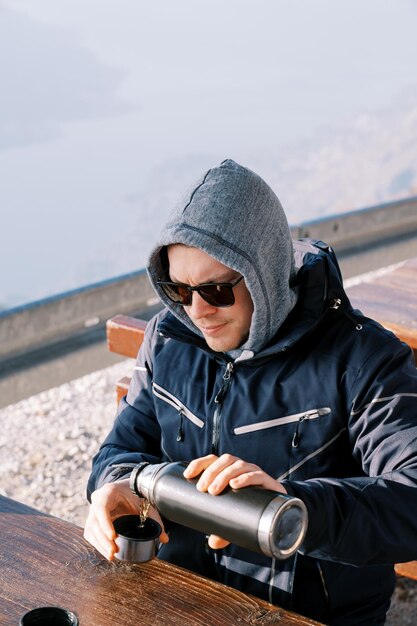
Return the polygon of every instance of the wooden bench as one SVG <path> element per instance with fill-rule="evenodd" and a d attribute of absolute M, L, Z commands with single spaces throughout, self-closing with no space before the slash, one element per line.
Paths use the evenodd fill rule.
<path fill-rule="evenodd" d="M 128 357 L 135 358 L 143 341 L 146 326 L 147 322 L 141 319 L 119 314 L 108 320 L 106 325 L 107 343 L 109 351 Z M 124 376 L 116 382 L 116 388 L 117 404 L 123 396 L 124 397 L 127 393 L 131 378 L 130 376 Z"/>
<path fill-rule="evenodd" d="M 417 257 L 398 265 L 393 269 L 368 281 L 348 288 L 347 292 L 354 307 L 359 309 L 368 316 L 378 321 L 385 327 L 394 332 L 400 340 L 408 344 L 413 350 L 417 363 Z M 142 343 L 146 326 L 146 322 L 142 320 L 123 315 L 118 315 L 107 321 L 107 337 L 109 350 L 124 356 L 135 358 Z M 417 561 L 395 565 L 397 574 L 417 580 Z M 117 402 L 127 393 L 131 377 L 125 376 L 116 383 Z"/>

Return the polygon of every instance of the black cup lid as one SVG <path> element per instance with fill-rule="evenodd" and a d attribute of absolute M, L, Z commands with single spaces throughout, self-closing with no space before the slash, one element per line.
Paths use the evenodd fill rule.
<path fill-rule="evenodd" d="M 75 614 L 71 611 L 58 607 L 38 607 L 24 614 L 20 620 L 20 626 L 79 626 L 79 621 Z"/>

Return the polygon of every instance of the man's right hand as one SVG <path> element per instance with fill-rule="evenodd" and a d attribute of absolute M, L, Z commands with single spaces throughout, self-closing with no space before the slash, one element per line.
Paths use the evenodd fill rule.
<path fill-rule="evenodd" d="M 115 540 L 117 536 L 113 524 L 115 519 L 124 515 L 139 515 L 140 499 L 131 490 L 129 486 L 129 479 L 124 479 L 119 481 L 106 484 L 92 494 L 90 508 L 84 531 L 84 538 L 109 560 L 113 560 L 118 550 Z M 169 539 L 164 530 L 163 524 L 157 511 L 151 507 L 148 515 L 161 525 L 163 531 L 160 536 L 161 543 L 167 543 Z"/>

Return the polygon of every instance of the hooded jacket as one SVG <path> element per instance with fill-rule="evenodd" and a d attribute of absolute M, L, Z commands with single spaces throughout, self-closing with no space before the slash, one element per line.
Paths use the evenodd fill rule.
<path fill-rule="evenodd" d="M 282 482 L 289 493 L 302 499 L 308 508 L 309 524 L 304 543 L 296 556 L 283 562 L 231 545 L 216 552 L 208 548 L 203 534 L 169 523 L 170 542 L 161 548 L 160 557 L 334 626 L 383 622 L 395 581 L 393 563 L 417 559 L 417 377 L 410 349 L 378 324 L 352 309 L 343 287 L 337 262 L 331 249 L 321 242 L 303 241 L 289 243 L 282 210 L 263 181 L 258 190 L 264 202 L 244 204 L 239 166 L 230 161 L 209 172 L 169 224 L 150 260 L 149 272 L 152 282 L 164 277 L 163 246 L 178 242 L 199 247 L 243 275 L 256 306 L 248 339 L 238 360 L 211 350 L 183 313 L 170 305 L 149 322 L 127 397 L 121 401 L 113 428 L 93 462 L 89 493 L 103 484 L 126 476 L 137 462 L 187 461 L 211 453 L 230 453 L 255 464 Z M 217 182 L 223 175 L 237 181 L 226 185 L 231 200 L 222 203 Z M 241 208 L 240 223 L 228 218 L 231 206 Z M 246 224 L 252 232 L 241 245 Z M 276 280 L 280 297 L 273 293 Z"/>

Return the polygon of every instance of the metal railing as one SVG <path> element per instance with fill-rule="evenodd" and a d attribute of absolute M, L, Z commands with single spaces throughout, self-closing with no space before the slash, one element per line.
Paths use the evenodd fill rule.
<path fill-rule="evenodd" d="M 63 340 L 78 334 L 86 334 L 103 325 L 108 318 L 118 312 L 129 314 L 139 311 L 146 311 L 158 302 L 147 278 L 146 270 L 141 270 L 50 297 L 0 313 L 0 362 L 11 355 L 17 356 L 42 345 L 46 345 Z"/>
<path fill-rule="evenodd" d="M 300 224 L 291 228 L 294 238 L 310 237 L 323 240 L 333 246 L 338 255 L 354 251 L 365 246 L 373 246 L 384 247 L 388 241 L 417 235 L 417 197 L 411 197 L 404 200 L 382 204 L 377 206 L 351 211 L 338 215 L 318 219 Z"/>

